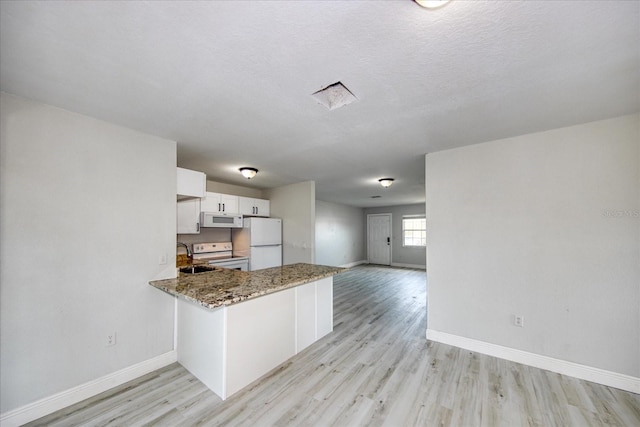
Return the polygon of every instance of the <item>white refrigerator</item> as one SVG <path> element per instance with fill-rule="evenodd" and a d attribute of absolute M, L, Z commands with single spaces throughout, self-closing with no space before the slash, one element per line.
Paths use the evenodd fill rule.
<path fill-rule="evenodd" d="M 232 229 L 233 257 L 249 257 L 249 271 L 278 266 L 282 266 L 282 220 L 278 218 L 267 218 L 249 217 L 243 219 L 243 228 L 238 228 Z"/>

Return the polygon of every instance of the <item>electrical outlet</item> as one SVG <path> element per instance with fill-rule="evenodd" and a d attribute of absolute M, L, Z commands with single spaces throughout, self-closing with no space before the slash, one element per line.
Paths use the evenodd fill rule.
<path fill-rule="evenodd" d="M 525 318 L 521 315 L 518 315 L 514 316 L 514 325 L 518 327 L 523 327 L 524 319 Z"/>
<path fill-rule="evenodd" d="M 160 255 L 159 256 L 158 261 L 159 265 L 163 265 L 167 264 L 167 254 L 165 253 Z"/>
<path fill-rule="evenodd" d="M 106 343 L 106 346 L 112 346 L 116 344 L 116 332 L 113 332 L 107 335 Z"/>

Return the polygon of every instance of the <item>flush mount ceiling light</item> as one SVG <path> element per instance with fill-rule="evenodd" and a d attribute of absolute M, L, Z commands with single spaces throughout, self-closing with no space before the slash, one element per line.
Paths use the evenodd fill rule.
<path fill-rule="evenodd" d="M 379 179 L 378 181 L 382 187 L 386 188 L 390 187 L 393 183 L 394 182 L 394 178 L 381 178 L 383 179 Z"/>
<path fill-rule="evenodd" d="M 332 110 L 349 104 L 357 100 L 353 93 L 340 82 L 336 82 L 312 94 L 312 95 L 320 104 L 324 105 L 327 109 Z"/>
<path fill-rule="evenodd" d="M 417 4 L 425 8 L 432 9 L 438 8 L 444 5 L 450 1 L 451 0 L 414 0 Z"/>
<path fill-rule="evenodd" d="M 239 169 L 239 170 L 245 178 L 250 179 L 256 176 L 258 169 L 250 167 L 243 167 Z"/>

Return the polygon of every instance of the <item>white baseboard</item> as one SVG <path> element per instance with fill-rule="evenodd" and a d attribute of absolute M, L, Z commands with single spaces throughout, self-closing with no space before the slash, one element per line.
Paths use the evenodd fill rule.
<path fill-rule="evenodd" d="M 640 394 L 640 378 L 575 363 L 542 355 L 459 336 L 433 330 L 426 329 L 426 339 L 496 357 L 569 376 L 584 380 L 593 382 L 638 394 Z"/>
<path fill-rule="evenodd" d="M 13 410 L 0 414 L 0 426 L 5 427 L 16 427 L 32 421 L 96 395 L 177 361 L 177 352 L 173 350 L 164 354 L 80 385 Z"/>
<path fill-rule="evenodd" d="M 397 263 L 393 263 L 389 264 L 390 267 L 407 268 L 426 270 L 426 265 L 415 264 Z M 364 264 L 369 264 L 368 260 L 364 260 L 356 263 L 352 263 L 355 265 Z M 387 266 L 384 264 L 380 264 L 382 266 Z M 374 264 L 374 265 L 378 265 L 379 264 Z M 346 266 L 342 266 L 340 267 L 344 267 Z M 348 265 L 351 266 L 353 265 Z"/>
<path fill-rule="evenodd" d="M 345 268 L 349 268 L 364 264 L 367 264 L 367 260 L 362 260 L 358 261 L 342 265 L 341 265 L 338 267 Z"/>
<path fill-rule="evenodd" d="M 426 270 L 426 265 L 411 264 L 399 263 L 391 263 L 392 268 L 393 267 L 397 267 L 410 268 Z"/>

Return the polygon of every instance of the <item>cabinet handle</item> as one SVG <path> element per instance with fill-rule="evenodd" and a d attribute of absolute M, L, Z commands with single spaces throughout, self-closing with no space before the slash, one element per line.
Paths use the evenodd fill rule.
<path fill-rule="evenodd" d="M 221 211 L 221 205 L 222 204 L 218 203 L 218 211 Z"/>
<path fill-rule="evenodd" d="M 222 210 L 224 213 L 225 209 L 225 205 L 226 204 L 222 203 Z"/>
<path fill-rule="evenodd" d="M 256 207 L 255 209 L 256 211 L 256 215 L 258 215 L 259 211 L 259 207 Z"/>
<path fill-rule="evenodd" d="M 196 231 L 199 232 L 200 232 L 200 224 L 198 221 L 196 224 Z"/>

